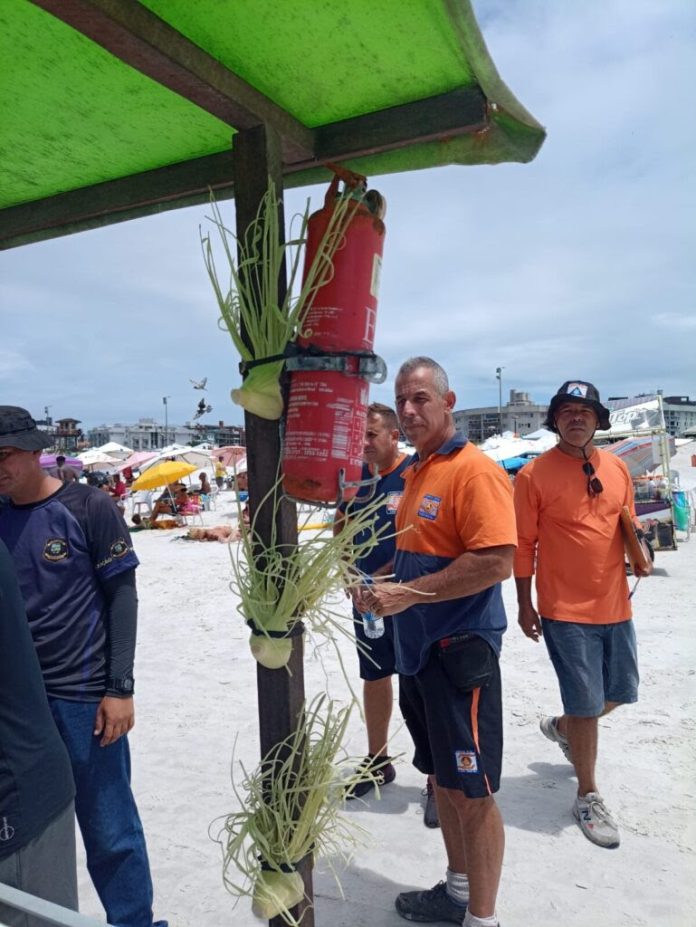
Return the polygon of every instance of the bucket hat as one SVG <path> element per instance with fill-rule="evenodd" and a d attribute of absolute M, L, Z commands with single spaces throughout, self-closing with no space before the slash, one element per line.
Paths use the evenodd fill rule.
<path fill-rule="evenodd" d="M 40 450 L 50 446 L 53 442 L 52 438 L 45 432 L 38 429 L 37 424 L 28 411 L 20 407 L 3 405 L 0 408 L 0 447 L 11 447 L 27 451 Z"/>
<path fill-rule="evenodd" d="M 599 393 L 595 386 L 591 383 L 579 380 L 570 380 L 563 383 L 551 400 L 544 425 L 547 429 L 557 433 L 555 422 L 556 411 L 563 402 L 576 402 L 592 407 L 598 417 L 598 429 L 604 431 L 610 429 L 609 410 L 601 404 Z"/>

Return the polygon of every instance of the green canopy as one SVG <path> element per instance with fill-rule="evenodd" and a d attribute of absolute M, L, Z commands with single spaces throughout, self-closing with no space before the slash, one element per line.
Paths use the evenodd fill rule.
<path fill-rule="evenodd" d="M 0 6 L 0 52 L 3 62 L 3 91 L 0 97 L 0 247 L 8 247 L 206 200 L 212 188 L 218 197 L 233 196 L 231 153 L 235 131 L 266 123 L 280 134 L 285 186 L 299 186 L 325 178 L 324 162 L 335 161 L 367 175 L 447 165 L 531 161 L 544 140 L 544 131 L 500 79 L 486 49 L 468 0 L 292 0 L 13 0 Z"/>

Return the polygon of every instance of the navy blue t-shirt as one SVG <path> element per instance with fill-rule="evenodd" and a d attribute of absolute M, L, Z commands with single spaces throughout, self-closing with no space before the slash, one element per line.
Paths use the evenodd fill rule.
<path fill-rule="evenodd" d="M 100 700 L 106 688 L 108 642 L 105 601 L 100 583 L 136 567 L 138 563 L 125 522 L 110 496 L 98 489 L 76 483 L 67 483 L 45 500 L 27 505 L 11 504 L 0 509 L 0 539 L 4 540 L 13 558 L 48 696 L 76 700 Z"/>
<path fill-rule="evenodd" d="M 40 668 L 29 629 L 11 558 L 4 544 L 0 540 L 0 858 L 13 854 L 41 834 L 73 798 L 75 792 L 68 754 L 54 722 L 46 696 Z"/>
<path fill-rule="evenodd" d="M 395 527 L 395 518 L 404 487 L 402 474 L 410 462 L 411 457 L 405 456 L 392 470 L 382 475 L 377 483 L 372 497 L 368 498 L 370 491 L 369 487 L 362 487 L 353 500 L 340 506 L 340 510 L 349 517 L 352 512 L 357 512 L 381 498 L 383 502 L 375 516 L 372 530 L 376 531 L 385 527 L 383 534 L 379 537 L 377 545 L 370 550 L 367 555 L 359 559 L 356 564 L 363 573 L 371 575 L 394 559 L 396 550 Z M 355 535 L 354 543 L 358 545 L 368 540 L 372 532 L 369 528 Z M 367 465 L 363 465 L 361 480 L 369 480 L 372 475 Z"/>

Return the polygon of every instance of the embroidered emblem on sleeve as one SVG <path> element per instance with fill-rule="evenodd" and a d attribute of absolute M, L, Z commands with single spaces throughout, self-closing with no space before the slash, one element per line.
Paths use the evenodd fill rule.
<path fill-rule="evenodd" d="M 118 539 L 111 544 L 110 550 L 110 554 L 113 559 L 119 559 L 125 556 L 129 552 L 130 548 L 124 539 Z"/>
<path fill-rule="evenodd" d="M 46 541 L 43 552 L 43 559 L 52 562 L 57 562 L 66 559 L 69 554 L 69 548 L 66 540 L 59 538 L 51 538 Z"/>

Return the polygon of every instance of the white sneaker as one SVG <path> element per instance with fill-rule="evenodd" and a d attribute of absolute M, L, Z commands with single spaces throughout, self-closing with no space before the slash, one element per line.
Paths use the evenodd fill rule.
<path fill-rule="evenodd" d="M 619 830 L 607 809 L 599 793 L 592 792 L 577 797 L 573 809 L 573 813 L 584 835 L 592 842 L 602 847 L 609 848 L 615 848 L 619 846 L 620 842 Z"/>
<path fill-rule="evenodd" d="M 540 726 L 541 731 L 547 739 L 557 744 L 568 762 L 572 763 L 570 747 L 566 738 L 559 731 L 557 727 L 557 718 L 551 716 L 541 717 Z"/>

